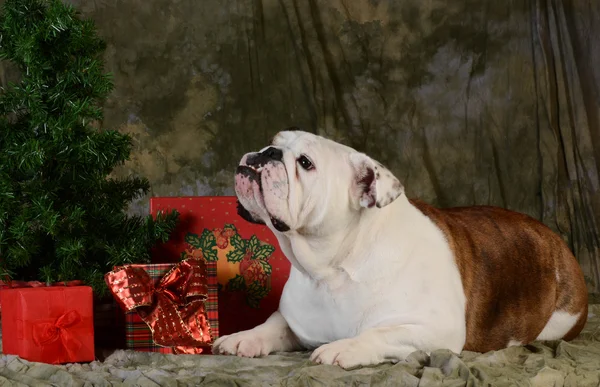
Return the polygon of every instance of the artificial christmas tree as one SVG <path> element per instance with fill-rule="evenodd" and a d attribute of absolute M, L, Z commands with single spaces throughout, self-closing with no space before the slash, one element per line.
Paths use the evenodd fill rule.
<path fill-rule="evenodd" d="M 0 23 L 0 57 L 13 63 L 20 70 L 21 81 L 3 88 L 0 98 L 0 272 L 6 272 L 14 279 L 38 279 L 49 282 L 80 279 L 92 287 L 97 295 L 108 294 L 102 275 L 117 265 L 148 262 L 150 249 L 158 241 L 166 241 L 177 220 L 177 212 L 146 218 L 126 215 L 127 203 L 149 191 L 147 179 L 136 177 L 118 180 L 109 176 L 113 169 L 128 159 L 132 146 L 131 137 L 116 131 L 98 129 L 103 114 L 101 105 L 113 87 L 109 75 L 104 72 L 102 59 L 105 43 L 97 36 L 93 21 L 80 19 L 74 9 L 58 0 L 5 0 Z"/>

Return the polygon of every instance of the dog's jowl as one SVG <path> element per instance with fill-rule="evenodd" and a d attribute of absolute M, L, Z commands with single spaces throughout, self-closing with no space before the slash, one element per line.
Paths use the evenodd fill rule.
<path fill-rule="evenodd" d="M 243 156 L 234 179 L 240 214 L 248 221 L 267 224 L 273 231 L 283 251 L 292 264 L 290 276 L 282 295 L 279 309 L 263 324 L 253 329 L 222 337 L 214 343 L 214 353 L 254 357 L 274 352 L 307 349 L 313 350 L 311 359 L 322 364 L 336 364 L 346 368 L 404 359 L 413 352 L 446 349 L 459 353 L 464 350 L 483 352 L 541 340 L 572 339 L 582 330 L 587 318 L 587 291 L 582 272 L 575 258 L 561 238 L 541 223 L 523 214 L 488 206 L 440 209 L 406 197 L 403 185 L 388 169 L 368 156 L 336 142 L 305 132 L 296 130 L 280 132 L 264 150 Z"/>

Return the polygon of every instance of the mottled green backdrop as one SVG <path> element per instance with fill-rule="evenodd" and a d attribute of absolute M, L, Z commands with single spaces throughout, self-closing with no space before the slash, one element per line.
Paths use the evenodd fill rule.
<path fill-rule="evenodd" d="M 332 137 L 366 152 L 388 165 L 404 183 L 409 194 L 441 206 L 493 204 L 531 214 L 562 234 L 578 256 L 592 292 L 600 291 L 599 191 L 600 149 L 599 101 L 600 83 L 600 2 L 593 0 L 402 0 L 72 0 L 84 15 L 94 19 L 108 44 L 106 59 L 108 70 L 114 73 L 116 88 L 106 107 L 105 127 L 126 130 L 135 138 L 136 150 L 130 162 L 119 173 L 139 173 L 151 179 L 153 195 L 233 195 L 232 178 L 235 165 L 244 152 L 263 147 L 276 131 L 294 125 Z M 146 197 L 134 205 L 132 211 L 147 212 Z"/>

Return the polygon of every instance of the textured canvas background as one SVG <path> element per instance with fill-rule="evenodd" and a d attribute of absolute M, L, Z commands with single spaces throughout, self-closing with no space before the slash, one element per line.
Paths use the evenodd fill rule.
<path fill-rule="evenodd" d="M 85 16 L 93 18 L 107 42 L 106 62 L 117 86 L 106 106 L 105 128 L 119 128 L 135 137 L 136 150 L 130 162 L 117 173 L 140 173 L 151 179 L 153 195 L 185 195 L 232 194 L 232 177 L 235 165 L 244 152 L 263 147 L 276 131 L 294 125 L 332 137 L 366 152 L 388 165 L 405 184 L 408 193 L 440 206 L 493 204 L 531 214 L 562 234 L 576 254 L 586 274 L 590 291 L 600 291 L 600 264 L 598 222 L 600 216 L 599 174 L 600 166 L 600 3 L 594 0 L 454 0 L 359 0 L 71 0 Z M 146 197 L 133 205 L 132 211 L 148 212 Z"/>

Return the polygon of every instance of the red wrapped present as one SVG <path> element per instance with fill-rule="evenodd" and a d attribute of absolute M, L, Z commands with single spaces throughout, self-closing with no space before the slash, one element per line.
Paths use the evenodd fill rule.
<path fill-rule="evenodd" d="M 169 242 L 156 248 L 153 254 L 153 262 L 175 262 L 183 257 L 201 257 L 217 261 L 217 273 L 219 292 L 219 333 L 225 335 L 252 328 L 264 322 L 278 307 L 283 288 L 289 276 L 290 264 L 282 252 L 273 233 L 266 226 L 249 223 L 237 214 L 237 199 L 233 197 L 155 197 L 150 199 L 151 214 L 155 215 L 161 211 L 177 210 L 180 214 L 180 221 Z"/>
<path fill-rule="evenodd" d="M 27 360 L 55 364 L 81 362 L 89 362 L 95 360 L 94 347 L 93 302 L 91 286 L 50 286 L 38 285 L 30 283 L 26 285 L 36 287 L 17 287 L 3 288 L 0 292 L 0 296 L 2 307 L 2 353 L 7 354 L 13 354 Z"/>
<path fill-rule="evenodd" d="M 189 258 L 175 264 L 138 264 L 115 267 L 113 271 L 105 275 L 106 282 L 117 301 L 125 312 L 126 348 L 138 351 L 183 354 L 196 354 L 209 352 L 213 341 L 218 337 L 218 323 L 216 262 L 208 262 L 202 259 Z"/>

